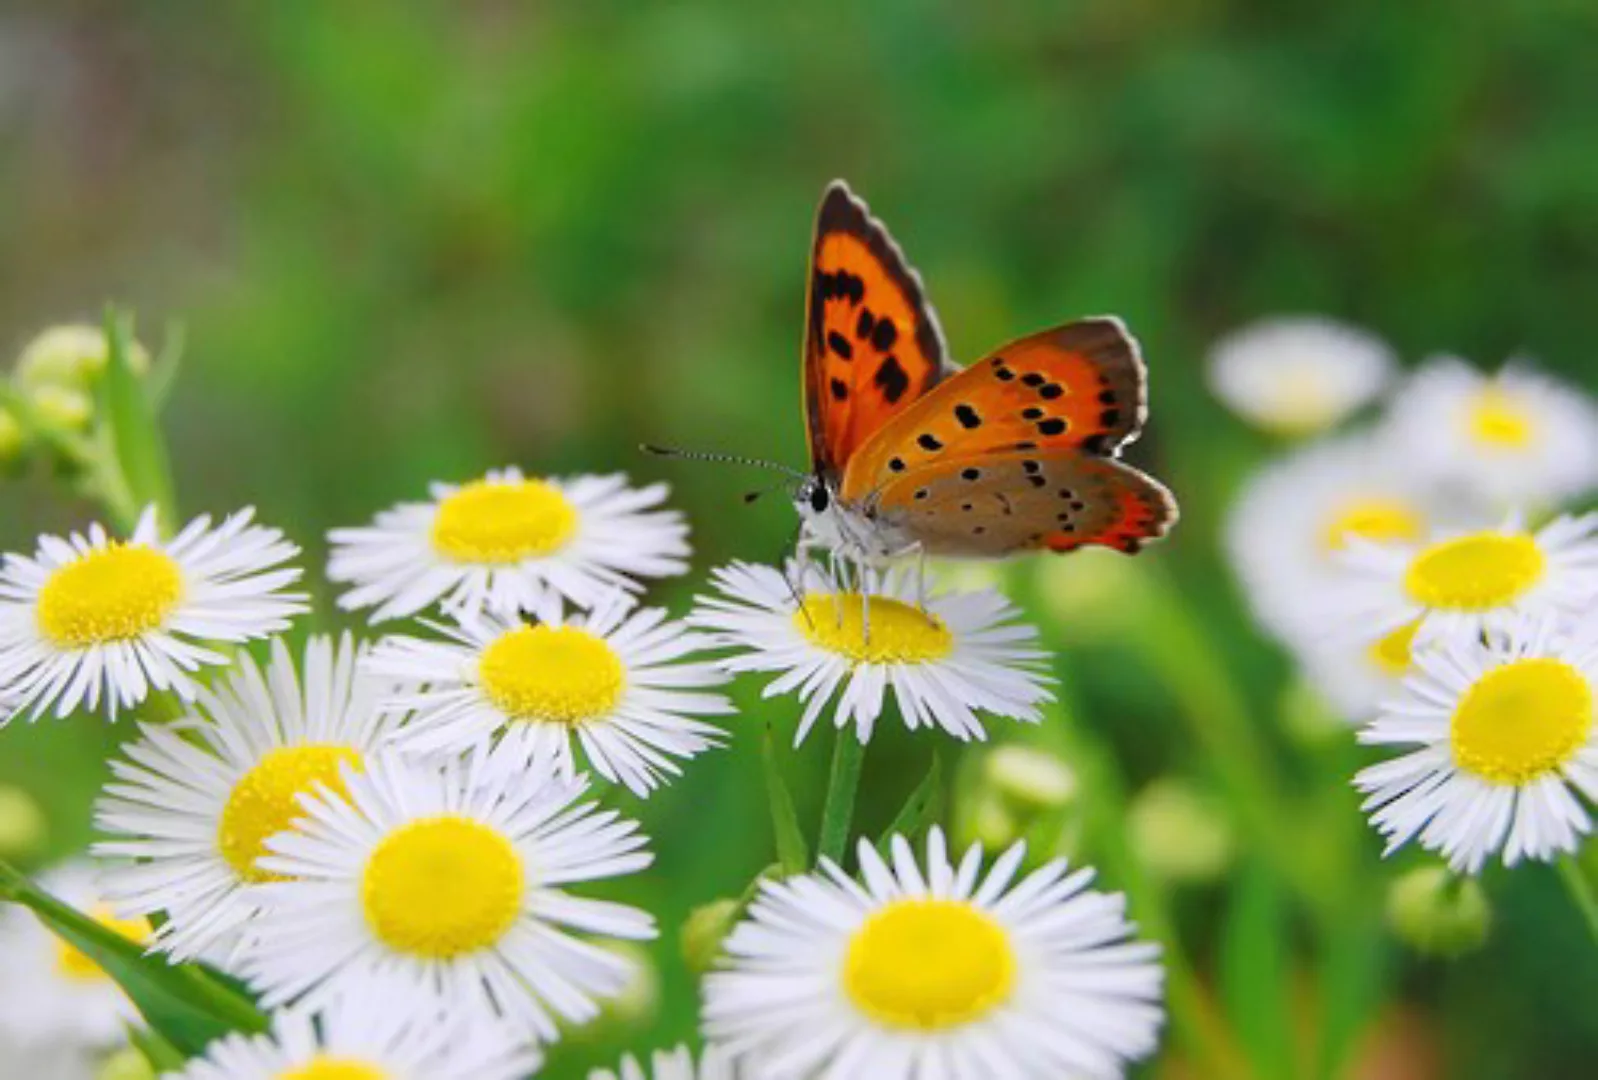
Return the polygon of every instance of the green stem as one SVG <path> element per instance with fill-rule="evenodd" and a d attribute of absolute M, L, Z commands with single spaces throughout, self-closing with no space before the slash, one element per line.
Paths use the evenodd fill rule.
<path fill-rule="evenodd" d="M 1591 882 L 1575 858 L 1566 856 L 1557 863 L 1559 874 L 1573 903 L 1581 914 L 1595 944 L 1598 944 L 1598 897 Z"/>
<path fill-rule="evenodd" d="M 818 856 L 840 862 L 847 847 L 862 767 L 865 747 L 852 728 L 837 731 L 826 798 L 821 819 L 818 841 Z"/>

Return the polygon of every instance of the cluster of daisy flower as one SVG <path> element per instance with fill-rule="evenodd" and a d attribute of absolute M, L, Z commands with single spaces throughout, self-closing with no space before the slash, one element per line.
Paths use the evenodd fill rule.
<path fill-rule="evenodd" d="M 687 570 L 687 526 L 660 486 L 631 487 L 622 476 L 538 479 L 507 469 L 382 513 L 368 526 L 333 531 L 327 572 L 345 609 L 366 613 L 374 641 L 312 635 L 300 651 L 281 636 L 309 607 L 293 542 L 246 511 L 165 534 L 151 511 L 122 539 L 97 526 L 7 558 L 0 572 L 0 705 L 9 719 L 136 714 L 138 734 L 119 750 L 96 808 L 92 856 L 44 877 L 42 886 L 166 962 L 201 962 L 239 979 L 271 1017 L 270 1033 L 229 1035 L 171 1074 L 193 1080 L 316 1077 L 514 1078 L 535 1074 L 549 1045 L 626 989 L 633 962 L 618 944 L 655 937 L 650 913 L 589 894 L 593 885 L 647 870 L 653 860 L 639 826 L 603 804 L 612 785 L 644 799 L 729 737 L 724 684 L 740 672 L 767 673 L 766 696 L 797 695 L 796 745 L 827 715 L 841 739 L 864 745 L 892 700 L 907 727 L 982 739 L 984 714 L 1035 722 L 1051 692 L 1036 635 L 993 590 L 935 594 L 923 604 L 905 575 L 867 575 L 864 595 L 814 568 L 729 565 L 687 618 L 642 604 L 646 583 Z M 955 859 L 934 827 L 920 856 L 904 836 L 859 842 L 854 875 L 837 858 L 752 890 L 703 985 L 704 1053 L 677 1047 L 596 1078 L 1113 1076 L 1154 1050 L 1162 1016 L 1156 946 L 1135 941 L 1122 896 L 1090 890 L 1091 872 L 1053 861 L 1024 872 L 1021 844 L 986 865 L 976 845 Z M 28 1054 L 87 1053 L 120 1043 L 135 1013 L 101 971 L 18 909 L 0 919 L 2 1009 L 0 1041 Z"/>
<path fill-rule="evenodd" d="M 1304 674 L 1339 714 L 1360 726 L 1360 742 L 1403 752 L 1360 772 L 1355 781 L 1391 851 L 1411 841 L 1444 856 L 1456 873 L 1475 873 L 1496 853 L 1507 864 L 1575 852 L 1590 827 L 1585 802 L 1598 801 L 1598 737 L 1594 709 L 1598 675 L 1598 515 L 1567 512 L 1598 486 L 1598 404 L 1518 360 L 1488 375 L 1451 356 L 1430 359 L 1392 391 L 1378 417 L 1350 430 L 1329 429 L 1385 394 L 1394 381 L 1391 353 L 1370 335 L 1317 320 L 1285 318 L 1245 330 L 1221 342 L 1211 360 L 1216 395 L 1265 429 L 1319 434 L 1249 479 L 1229 518 L 1226 547 L 1258 621 L 1294 653 Z"/>

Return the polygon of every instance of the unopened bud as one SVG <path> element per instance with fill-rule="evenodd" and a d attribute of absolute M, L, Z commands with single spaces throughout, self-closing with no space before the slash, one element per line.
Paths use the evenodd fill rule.
<path fill-rule="evenodd" d="M 722 943 L 732 929 L 741 913 L 742 904 L 736 899 L 722 898 L 697 907 L 689 914 L 680 931 L 680 943 L 683 956 L 690 972 L 701 974 L 711 969 L 721 954 Z"/>
<path fill-rule="evenodd" d="M 51 426 L 71 430 L 78 430 L 87 426 L 93 414 L 93 401 L 87 394 L 63 385 L 42 385 L 31 391 L 31 403 L 42 420 Z"/>
<path fill-rule="evenodd" d="M 126 1047 L 114 1053 L 103 1062 L 96 1074 L 96 1080 L 155 1080 L 156 1073 L 142 1052 L 131 1047 Z"/>
<path fill-rule="evenodd" d="M 997 747 L 986 755 L 983 765 L 984 777 L 993 790 L 1023 813 L 1036 813 L 1060 809 L 1071 803 L 1077 794 L 1078 786 L 1076 776 L 1068 766 L 1052 753 L 1033 747 L 1012 743 Z"/>
<path fill-rule="evenodd" d="M 24 790 L 11 786 L 0 786 L 0 858 L 18 861 L 27 860 L 38 854 L 45 844 L 48 833 L 47 819 L 39 804 Z"/>
<path fill-rule="evenodd" d="M 23 388 L 30 391 L 46 386 L 61 386 L 80 390 L 90 387 L 104 371 L 109 361 L 109 346 L 102 327 L 85 324 L 66 324 L 46 329 L 29 342 L 18 359 L 16 370 L 17 379 Z M 137 341 L 129 341 L 127 362 L 135 374 L 142 375 L 150 368 L 149 352 Z"/>
<path fill-rule="evenodd" d="M 1170 882 L 1199 883 L 1215 880 L 1230 866 L 1235 848 L 1232 828 L 1213 798 L 1190 782 L 1171 776 L 1151 782 L 1136 796 L 1129 810 L 1129 831 L 1134 850 L 1151 873 Z"/>
<path fill-rule="evenodd" d="M 13 465 L 21 458 L 26 448 L 27 435 L 17 418 L 7 409 L 0 407 L 0 469 Z"/>
<path fill-rule="evenodd" d="M 1475 878 L 1455 875 L 1443 865 L 1419 867 L 1398 877 L 1390 886 L 1386 904 L 1388 923 L 1398 938 L 1420 953 L 1445 957 L 1457 956 L 1474 950 L 1485 942 L 1491 927 L 1491 909 L 1485 893 Z"/>
<path fill-rule="evenodd" d="M 1023 837 L 1024 827 L 1003 800 L 991 792 L 979 792 L 964 813 L 961 832 L 966 843 L 976 842 L 989 851 L 1004 850 Z"/>

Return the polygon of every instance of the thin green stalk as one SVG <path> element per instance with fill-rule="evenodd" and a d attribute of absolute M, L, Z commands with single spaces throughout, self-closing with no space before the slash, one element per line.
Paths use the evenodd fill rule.
<path fill-rule="evenodd" d="M 1589 878 L 1574 857 L 1565 857 L 1558 861 L 1558 872 L 1573 903 L 1582 916 L 1594 943 L 1598 945 L 1598 897 Z"/>
<path fill-rule="evenodd" d="M 854 730 L 846 728 L 837 732 L 826 798 L 823 809 L 818 839 L 818 856 L 837 862 L 841 860 L 848 844 L 865 748 Z"/>

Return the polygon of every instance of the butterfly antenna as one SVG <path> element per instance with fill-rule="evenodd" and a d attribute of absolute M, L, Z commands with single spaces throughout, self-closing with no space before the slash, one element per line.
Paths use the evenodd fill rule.
<path fill-rule="evenodd" d="M 677 459 L 734 464 L 765 469 L 782 473 L 793 479 L 802 481 L 807 478 L 807 474 L 779 463 L 762 459 L 727 453 L 698 451 L 658 446 L 651 444 L 641 444 L 639 449 L 655 456 Z"/>

